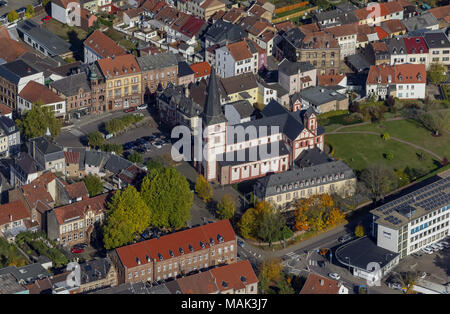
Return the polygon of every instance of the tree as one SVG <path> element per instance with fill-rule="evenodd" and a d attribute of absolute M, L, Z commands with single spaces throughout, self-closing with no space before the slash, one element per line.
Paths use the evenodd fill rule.
<path fill-rule="evenodd" d="M 7 16 L 8 22 L 13 22 L 19 18 L 19 14 L 14 10 L 13 10 L 9 12 Z"/>
<path fill-rule="evenodd" d="M 89 193 L 89 197 L 93 197 L 102 193 L 103 191 L 103 184 L 101 178 L 96 175 L 92 174 L 88 174 L 83 180 Z"/>
<path fill-rule="evenodd" d="M 29 139 L 31 138 L 43 136 L 45 135 L 48 127 L 53 138 L 59 135 L 61 128 L 61 121 L 55 117 L 53 112 L 49 107 L 43 106 L 42 101 L 37 103 L 33 104 L 32 109 L 25 111 L 21 118 L 15 121 L 16 123 L 25 137 Z"/>
<path fill-rule="evenodd" d="M 195 191 L 199 196 L 199 197 L 203 199 L 205 203 L 209 201 L 211 198 L 213 193 L 212 188 L 212 187 L 209 182 L 205 179 L 203 175 L 200 175 L 197 179 L 195 186 Z"/>
<path fill-rule="evenodd" d="M 190 218 L 190 212 L 193 202 L 193 194 L 190 189 L 189 184 L 185 177 L 176 169 L 171 167 L 158 168 L 150 169 L 149 173 L 144 178 L 141 185 L 141 195 L 149 208 L 152 216 L 152 225 L 160 228 L 164 227 L 178 229 L 184 227 Z"/>
<path fill-rule="evenodd" d="M 277 281 L 281 279 L 282 275 L 283 266 L 280 259 L 273 259 L 266 262 L 266 261 L 261 264 L 260 274 L 262 274 L 269 281 Z"/>
<path fill-rule="evenodd" d="M 95 131 L 88 134 L 88 145 L 91 147 L 100 147 L 106 143 L 104 136 L 99 131 Z"/>
<path fill-rule="evenodd" d="M 393 96 L 389 95 L 386 99 L 385 102 L 385 106 L 388 107 L 390 112 L 394 112 L 395 110 L 395 98 Z"/>
<path fill-rule="evenodd" d="M 26 6 L 26 9 L 25 16 L 28 18 L 32 17 L 34 14 L 34 7 L 30 4 Z"/>
<path fill-rule="evenodd" d="M 389 140 L 390 140 L 390 134 L 387 132 L 385 132 L 384 134 L 383 132 L 382 139 L 386 141 Z"/>
<path fill-rule="evenodd" d="M 216 213 L 220 219 L 230 219 L 234 216 L 235 212 L 235 203 L 233 199 L 230 194 L 225 194 L 222 198 L 217 205 L 217 209 Z"/>
<path fill-rule="evenodd" d="M 269 246 L 272 247 L 272 242 L 278 239 L 281 231 L 286 224 L 285 218 L 278 211 L 274 212 L 270 211 L 271 212 L 263 212 L 262 218 L 257 231 L 257 234 L 259 238 L 266 242 L 269 242 Z"/>
<path fill-rule="evenodd" d="M 117 154 L 117 155 L 121 155 L 123 152 L 123 146 L 120 144 L 109 143 L 105 143 L 101 148 L 102 151 L 109 152 L 113 152 Z"/>
<path fill-rule="evenodd" d="M 391 160 L 395 159 L 394 158 L 394 154 L 391 152 L 389 152 L 385 154 L 385 158 L 390 161 Z"/>
<path fill-rule="evenodd" d="M 134 163 L 143 163 L 144 159 L 143 155 L 135 151 L 134 151 L 128 156 L 128 160 Z"/>
<path fill-rule="evenodd" d="M 295 292 L 293 288 L 291 287 L 289 278 L 285 278 L 287 279 L 281 280 L 279 281 L 277 287 L 279 289 L 278 294 L 294 294 Z"/>
<path fill-rule="evenodd" d="M 439 136 L 443 131 L 447 125 L 447 123 L 445 117 L 442 113 L 438 112 L 427 112 L 420 117 L 420 119 L 423 125 L 430 130 L 437 136 Z"/>
<path fill-rule="evenodd" d="M 343 221 L 345 217 L 345 215 L 337 208 L 333 208 L 329 213 L 327 218 L 326 221 L 326 225 L 330 225 L 332 226 L 337 224 Z"/>
<path fill-rule="evenodd" d="M 428 73 L 428 77 L 430 81 L 434 84 L 440 84 L 445 81 L 446 81 L 446 77 L 445 73 L 446 73 L 445 69 L 443 65 L 438 63 L 432 63 L 430 66 Z"/>
<path fill-rule="evenodd" d="M 122 191 L 120 190 L 116 191 L 111 201 L 108 205 L 107 217 L 106 222 L 103 228 L 103 240 L 106 249 L 112 249 L 126 244 L 131 242 L 147 228 L 150 224 L 151 212 L 135 187 L 130 186 Z"/>
<path fill-rule="evenodd" d="M 257 233 L 259 227 L 262 220 L 262 217 L 265 212 L 272 212 L 272 206 L 268 203 L 264 201 L 260 201 L 255 204 L 255 207 L 247 209 L 245 213 L 241 216 L 241 220 L 239 221 L 238 226 L 241 236 L 247 239 L 250 238 L 254 238 L 258 236 Z"/>
<path fill-rule="evenodd" d="M 361 179 L 364 183 L 367 188 L 368 193 L 371 198 L 375 201 L 382 199 L 386 194 L 392 190 L 397 186 L 397 182 L 392 170 L 383 165 L 377 164 L 373 164 L 367 168 L 362 171 L 361 175 Z"/>
<path fill-rule="evenodd" d="M 364 229 L 363 225 L 359 224 L 355 227 L 355 235 L 358 237 L 364 237 L 365 233 L 365 229 Z"/>

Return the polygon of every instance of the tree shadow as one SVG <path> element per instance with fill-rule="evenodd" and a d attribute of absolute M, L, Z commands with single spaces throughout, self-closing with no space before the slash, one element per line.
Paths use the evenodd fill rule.
<path fill-rule="evenodd" d="M 73 53 L 75 59 L 78 60 L 83 60 L 83 42 L 84 41 L 79 38 L 77 33 L 73 30 L 72 30 L 67 33 L 69 41 L 71 45 L 70 49 Z"/>

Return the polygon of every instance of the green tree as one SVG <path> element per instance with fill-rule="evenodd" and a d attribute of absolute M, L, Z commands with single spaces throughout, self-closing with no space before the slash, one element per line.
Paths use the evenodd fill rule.
<path fill-rule="evenodd" d="M 213 193 L 211 184 L 205 179 L 203 175 L 200 175 L 197 179 L 195 186 L 195 191 L 198 195 L 198 196 L 204 200 L 204 202 L 208 202 L 212 197 Z"/>
<path fill-rule="evenodd" d="M 107 217 L 106 222 L 103 228 L 103 239 L 106 250 L 113 249 L 131 242 L 139 235 L 150 225 L 151 215 L 150 210 L 140 195 L 140 193 L 132 185 L 123 190 L 117 190 L 108 205 Z"/>
<path fill-rule="evenodd" d="M 440 84 L 445 81 L 446 81 L 446 77 L 445 73 L 446 73 L 445 69 L 443 65 L 438 63 L 433 63 L 432 65 L 431 63 L 428 73 L 428 77 L 430 81 L 434 84 Z"/>
<path fill-rule="evenodd" d="M 295 292 L 293 288 L 291 286 L 288 280 L 289 279 L 283 279 L 278 282 L 277 288 L 279 289 L 278 294 L 294 294 Z"/>
<path fill-rule="evenodd" d="M 144 159 L 143 155 L 135 151 L 134 151 L 128 156 L 128 160 L 134 163 L 143 163 Z"/>
<path fill-rule="evenodd" d="M 259 238 L 266 242 L 270 242 L 269 243 L 270 248 L 272 246 L 272 242 L 277 240 L 283 228 L 286 224 L 285 218 L 277 211 L 275 212 L 269 211 L 271 212 L 263 212 L 262 218 L 258 228 L 257 234 Z"/>
<path fill-rule="evenodd" d="M 121 155 L 123 152 L 123 146 L 119 144 L 107 143 L 105 143 L 101 148 L 103 151 L 108 152 L 114 152 L 118 155 Z"/>
<path fill-rule="evenodd" d="M 89 197 L 93 197 L 102 193 L 103 191 L 103 184 L 101 178 L 96 175 L 92 174 L 88 174 L 83 180 L 89 193 Z"/>
<path fill-rule="evenodd" d="M 358 224 L 355 228 L 355 235 L 358 237 L 363 237 L 365 234 L 365 230 L 363 226 L 364 225 Z"/>
<path fill-rule="evenodd" d="M 7 16 L 8 22 L 13 22 L 19 18 L 19 14 L 14 10 L 13 10 L 9 12 Z"/>
<path fill-rule="evenodd" d="M 99 131 L 95 131 L 88 134 L 88 145 L 91 147 L 100 147 L 106 143 L 106 141 L 103 135 Z"/>
<path fill-rule="evenodd" d="M 193 202 L 193 194 L 190 189 L 189 184 L 185 177 L 176 169 L 172 167 L 164 167 L 151 169 L 142 182 L 141 187 L 141 194 L 152 214 L 152 224 L 157 227 L 168 227 L 176 229 L 184 227 L 190 218 L 190 212 Z"/>
<path fill-rule="evenodd" d="M 428 112 L 424 114 L 420 116 L 420 118 L 423 125 L 430 130 L 437 136 L 438 136 L 444 131 L 447 126 L 448 128 L 448 124 L 446 121 L 445 117 L 442 113 L 438 112 Z"/>
<path fill-rule="evenodd" d="M 386 194 L 396 188 L 397 184 L 397 181 L 394 174 L 392 170 L 383 165 L 379 164 L 373 164 L 367 168 L 362 171 L 361 176 L 361 180 L 365 185 L 367 187 L 367 191 L 370 197 L 375 201 L 382 199 Z"/>
<path fill-rule="evenodd" d="M 390 161 L 391 160 L 395 159 L 394 158 L 394 154 L 391 152 L 389 152 L 385 154 L 385 158 Z"/>
<path fill-rule="evenodd" d="M 20 119 L 16 120 L 16 123 L 20 129 L 22 134 L 28 139 L 36 137 L 44 136 L 48 127 L 50 131 L 53 138 L 59 135 L 61 128 L 61 121 L 55 117 L 53 112 L 50 107 L 43 106 L 42 101 L 37 103 L 33 104 L 32 109 L 25 111 Z"/>
<path fill-rule="evenodd" d="M 145 164 L 148 170 L 162 168 L 164 167 L 159 161 L 155 160 L 152 159 L 152 160 L 147 161 L 146 164 Z"/>
<path fill-rule="evenodd" d="M 25 16 L 28 18 L 32 17 L 34 14 L 34 7 L 30 4 L 26 6 L 26 9 Z"/>
<path fill-rule="evenodd" d="M 217 205 L 217 209 L 216 213 L 220 219 L 230 219 L 234 216 L 235 212 L 235 203 L 233 199 L 230 194 L 225 194 L 222 198 Z"/>
<path fill-rule="evenodd" d="M 383 132 L 382 139 L 386 141 L 389 140 L 390 140 L 390 134 L 387 132 L 385 132 L 384 134 Z"/>
<path fill-rule="evenodd" d="M 241 217 L 241 219 L 238 224 L 239 231 L 241 236 L 246 239 L 253 237 L 254 233 L 256 230 L 256 224 L 255 217 L 256 213 L 254 208 L 250 208 L 246 210 L 246 211 Z"/>

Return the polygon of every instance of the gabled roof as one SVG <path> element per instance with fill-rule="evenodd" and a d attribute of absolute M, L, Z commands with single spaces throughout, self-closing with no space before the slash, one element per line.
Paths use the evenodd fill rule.
<path fill-rule="evenodd" d="M 294 75 L 300 73 L 298 72 L 302 73 L 313 70 L 315 69 L 313 65 L 309 62 L 308 61 L 292 62 L 285 58 L 279 63 L 278 67 L 278 71 L 284 73 L 288 75 Z"/>
<path fill-rule="evenodd" d="M 300 292 L 300 294 L 338 294 L 340 288 L 340 284 L 338 281 L 325 277 L 319 275 L 314 273 L 309 273 L 308 277 L 305 283 Z"/>
<path fill-rule="evenodd" d="M 65 151 L 64 153 L 65 161 L 66 163 L 73 164 L 78 164 L 80 159 L 80 152 L 69 152 Z"/>
<path fill-rule="evenodd" d="M 229 264 L 224 266 L 211 269 L 210 271 L 220 291 L 226 291 L 232 289 L 236 290 L 245 289 L 246 285 L 254 284 L 258 283 L 258 279 L 253 269 L 248 260 L 243 260 L 235 263 Z"/>
<path fill-rule="evenodd" d="M 86 72 L 81 72 L 83 73 L 78 73 L 50 83 L 49 86 L 53 88 L 59 92 L 67 97 L 77 95 L 81 88 L 85 92 L 90 92 L 90 86 L 88 82 L 88 78 Z"/>
<path fill-rule="evenodd" d="M 103 58 L 109 57 L 113 57 L 122 55 L 126 54 L 126 50 L 121 47 L 113 40 L 106 35 L 102 31 L 96 30 L 84 41 L 84 45 L 88 47 L 94 51 Z"/>
<path fill-rule="evenodd" d="M 241 41 L 229 44 L 226 46 L 233 58 L 236 62 L 248 59 L 251 59 L 253 56 L 248 47 L 246 41 L 242 40 L 244 41 Z"/>
<path fill-rule="evenodd" d="M 0 226 L 8 223 L 28 218 L 30 218 L 30 214 L 24 204 L 21 200 L 17 200 L 12 202 L 0 205 Z"/>
<path fill-rule="evenodd" d="M 170 67 L 178 65 L 177 57 L 171 52 L 165 52 L 153 55 L 149 55 L 136 58 L 139 65 L 142 71 L 148 71 Z"/>
<path fill-rule="evenodd" d="M 224 242 L 235 241 L 235 234 L 228 219 L 216 222 L 162 236 L 158 239 L 156 238 L 121 247 L 116 249 L 117 254 L 121 262 L 126 268 L 130 268 L 138 266 L 138 260 L 141 264 L 147 264 L 147 257 L 155 261 L 159 261 L 161 256 L 165 260 L 170 260 L 171 256 L 169 250 L 171 250 L 175 258 L 182 255 L 180 249 L 189 254 L 191 245 L 194 252 L 202 250 L 201 242 L 205 247 L 213 245 L 211 241 L 218 244 L 220 236 L 222 237 Z"/>
<path fill-rule="evenodd" d="M 82 197 L 88 197 L 89 193 L 85 184 L 84 181 L 81 181 L 65 185 L 64 187 L 70 199 L 76 199 Z"/>
<path fill-rule="evenodd" d="M 204 61 L 206 62 L 201 62 L 195 63 L 190 65 L 190 67 L 194 73 L 194 77 L 197 78 L 203 77 L 206 76 L 210 77 L 209 76 L 211 72 L 211 67 L 208 62 Z"/>
<path fill-rule="evenodd" d="M 408 54 L 428 53 L 428 48 L 425 42 L 423 37 L 416 36 L 418 37 L 415 37 L 403 38 L 406 48 Z"/>
<path fill-rule="evenodd" d="M 449 5 L 436 7 L 436 8 L 429 9 L 428 12 L 429 12 L 437 19 L 443 19 L 449 16 L 450 16 L 450 3 Z"/>
<path fill-rule="evenodd" d="M 12 83 L 18 84 L 21 78 L 36 74 L 39 72 L 34 68 L 23 61 L 21 59 L 8 63 L 0 65 L 0 75 Z"/>
<path fill-rule="evenodd" d="M 425 12 L 425 13 L 408 18 L 410 19 L 403 20 L 403 24 L 407 27 L 408 32 L 423 29 L 434 26 L 439 24 L 438 20 L 436 18 L 433 14 L 429 12 Z"/>
<path fill-rule="evenodd" d="M 85 212 L 92 210 L 98 214 L 102 212 L 106 212 L 107 208 L 107 199 L 110 194 L 106 193 L 101 195 L 86 199 L 73 203 L 53 209 L 57 221 L 60 225 L 66 223 L 64 222 L 73 218 L 82 217 L 87 213 Z"/>
<path fill-rule="evenodd" d="M 108 57 L 108 58 L 101 59 L 97 60 L 97 62 L 103 75 L 107 78 L 116 76 L 128 75 L 132 75 L 132 74 L 141 72 L 138 62 L 136 60 L 135 56 L 130 54 L 118 56 L 113 59 Z"/>
<path fill-rule="evenodd" d="M 34 81 L 29 81 L 25 87 L 21 91 L 18 96 L 32 103 L 42 102 L 44 105 L 64 101 L 64 99 L 59 96 L 45 86 Z"/>
<path fill-rule="evenodd" d="M 253 73 L 245 73 L 243 74 L 226 78 L 221 78 L 220 81 L 222 87 L 227 95 L 233 94 L 249 90 L 258 87 L 256 78 Z"/>
<path fill-rule="evenodd" d="M 402 32 L 406 32 L 406 28 L 402 22 L 403 21 L 401 21 L 397 19 L 390 19 L 392 20 L 388 20 L 381 23 L 381 27 L 387 32 L 390 34 L 395 33 Z"/>
<path fill-rule="evenodd" d="M 53 206 L 55 201 L 51 195 L 48 191 L 48 185 L 52 182 L 57 179 L 55 175 L 50 170 L 34 180 L 29 184 L 21 186 L 20 188 L 26 201 L 31 208 L 34 208 L 41 212 L 49 211 Z"/>
<path fill-rule="evenodd" d="M 367 84 L 422 84 L 420 83 L 426 84 L 426 70 L 424 64 L 400 64 L 392 66 L 384 64 L 380 65 L 374 65 L 370 67 L 369 73 L 367 79 Z"/>

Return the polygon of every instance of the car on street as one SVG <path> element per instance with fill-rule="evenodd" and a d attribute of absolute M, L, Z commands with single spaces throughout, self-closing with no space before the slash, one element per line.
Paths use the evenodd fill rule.
<path fill-rule="evenodd" d="M 46 16 L 40 20 L 43 22 L 45 22 L 51 20 L 51 16 L 47 16 L 49 15 Z"/>
<path fill-rule="evenodd" d="M 71 251 L 72 253 L 77 254 L 84 252 L 84 249 L 82 248 L 73 247 Z"/>
<path fill-rule="evenodd" d="M 158 141 L 156 141 L 152 143 L 152 147 L 153 146 L 159 149 L 162 148 L 162 143 Z"/>
<path fill-rule="evenodd" d="M 348 241 L 352 239 L 353 239 L 353 235 L 349 234 L 347 234 L 338 238 L 338 242 L 343 243 Z"/>
<path fill-rule="evenodd" d="M 136 107 L 129 107 L 131 108 L 127 108 L 123 110 L 123 112 L 128 113 L 128 112 L 132 112 L 136 110 Z"/>
<path fill-rule="evenodd" d="M 433 254 L 434 251 L 431 249 L 427 247 L 423 248 L 422 247 L 422 251 L 427 254 Z"/>
<path fill-rule="evenodd" d="M 26 8 L 24 7 L 22 7 L 18 9 L 15 11 L 19 14 L 24 14 L 26 12 Z"/>
<path fill-rule="evenodd" d="M 244 248 L 245 246 L 245 242 L 239 239 L 238 238 L 237 243 L 241 248 Z"/>
<path fill-rule="evenodd" d="M 142 110 L 147 109 L 147 105 L 145 104 L 141 104 L 143 105 L 139 105 L 137 108 L 138 110 Z"/>
<path fill-rule="evenodd" d="M 422 272 L 419 277 L 422 279 L 424 279 L 427 275 L 427 273 L 426 272 Z"/>
<path fill-rule="evenodd" d="M 333 279 L 338 280 L 341 278 L 339 274 L 335 273 L 329 273 L 328 276 Z"/>

